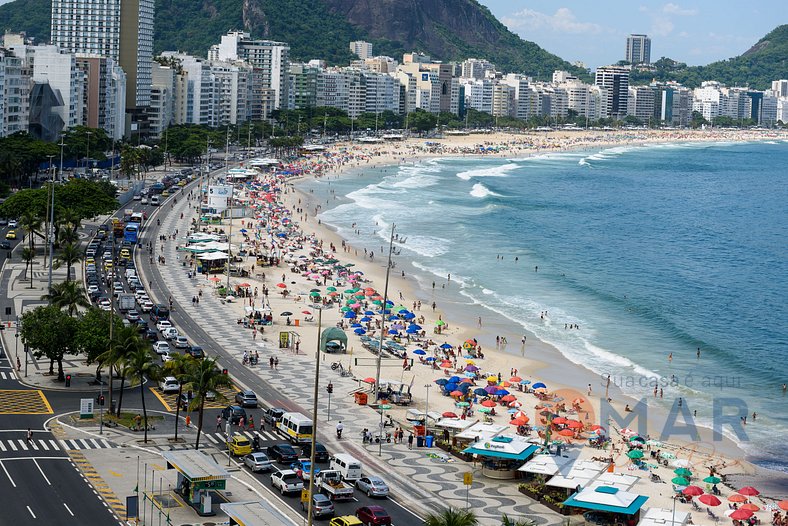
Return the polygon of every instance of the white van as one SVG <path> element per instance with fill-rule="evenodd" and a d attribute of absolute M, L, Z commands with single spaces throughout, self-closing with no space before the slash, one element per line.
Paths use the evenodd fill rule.
<path fill-rule="evenodd" d="M 300 413 L 296 412 L 287 412 L 282 415 L 281 419 L 277 422 L 276 427 L 279 432 L 287 436 L 290 441 L 295 444 L 302 443 L 311 442 L 313 429 L 313 423 L 311 419 Z"/>
<path fill-rule="evenodd" d="M 159 388 L 163 393 L 177 393 L 179 390 L 179 382 L 175 377 L 169 376 L 163 379 L 160 383 Z"/>
<path fill-rule="evenodd" d="M 343 479 L 347 481 L 354 482 L 362 477 L 362 463 L 350 455 L 346 454 L 337 454 L 331 458 L 329 469 L 338 471 Z"/>
<path fill-rule="evenodd" d="M 158 206 L 160 203 L 160 197 L 155 195 L 150 198 L 150 205 L 153 206 Z"/>

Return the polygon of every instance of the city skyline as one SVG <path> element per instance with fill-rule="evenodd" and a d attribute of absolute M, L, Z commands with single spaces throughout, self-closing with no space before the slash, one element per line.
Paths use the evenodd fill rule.
<path fill-rule="evenodd" d="M 643 0 L 632 4 L 618 3 L 606 10 L 603 4 L 582 2 L 571 0 L 547 7 L 542 3 L 531 0 L 478 0 L 513 32 L 570 62 L 582 61 L 590 68 L 611 64 L 624 59 L 627 36 L 633 33 L 647 34 L 652 40 L 651 60 L 655 61 L 664 56 L 692 65 L 703 65 L 742 54 L 766 34 L 785 21 L 776 20 L 773 15 L 784 11 L 784 5 L 776 0 L 767 0 L 753 4 L 735 6 L 735 17 L 723 2 L 708 0 L 696 0 L 691 2 Z"/>

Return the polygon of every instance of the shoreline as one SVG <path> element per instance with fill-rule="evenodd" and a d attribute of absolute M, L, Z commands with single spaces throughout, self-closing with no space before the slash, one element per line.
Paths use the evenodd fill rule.
<path fill-rule="evenodd" d="M 492 349 L 502 358 L 510 360 L 517 357 L 518 364 L 526 364 L 522 369 L 529 371 L 529 375 L 548 382 L 551 387 L 555 385 L 578 391 L 577 387 L 586 385 L 589 381 L 594 384 L 594 398 L 603 379 L 596 373 L 579 364 L 574 363 L 556 347 L 540 340 L 529 332 L 524 356 L 514 350 L 520 348 L 519 339 L 512 338 L 517 344 L 510 343 L 507 349 L 494 349 L 494 334 L 511 334 L 511 327 L 503 327 L 511 322 L 503 316 L 483 307 L 464 304 L 455 301 L 442 306 L 441 311 L 457 330 L 450 335 L 453 340 L 477 336 L 485 350 Z M 456 155 L 433 152 L 411 153 L 407 156 L 391 155 L 385 156 L 376 151 L 376 155 L 364 163 L 360 162 L 343 164 L 338 170 L 333 170 L 315 177 L 327 181 L 334 177 L 348 177 L 358 170 L 389 167 L 398 169 L 404 165 L 440 158 L 467 158 L 472 157 L 487 158 L 491 154 L 474 156 L 466 154 Z M 679 142 L 734 142 L 728 134 L 698 137 L 687 137 L 683 133 L 681 137 L 664 138 L 660 135 L 644 141 L 613 142 L 609 141 L 585 143 L 547 150 L 529 150 L 516 158 L 602 147 L 636 147 L 662 143 Z M 711 444 L 712 454 L 721 454 L 736 463 L 747 453 L 727 437 L 720 442 L 707 441 L 711 434 L 711 429 L 701 428 L 702 443 Z M 402 280 L 397 276 L 397 284 L 407 298 L 417 298 L 424 302 L 431 301 L 430 295 L 413 280 Z M 656 437 L 667 416 L 662 409 L 649 406 L 648 433 Z M 332 226 L 321 224 L 317 226 L 311 217 L 309 227 L 320 237 L 330 238 L 339 245 L 343 238 Z M 298 187 L 309 178 L 309 175 L 287 180 L 293 184 L 297 195 L 314 209 L 317 197 Z M 610 391 L 614 407 L 620 414 L 625 404 L 635 404 L 637 400 L 627 397 L 617 386 L 612 385 Z M 786 476 L 782 472 L 751 464 L 745 459 L 746 464 L 741 467 L 748 476 L 754 476 L 761 472 L 765 475 L 776 476 Z M 471 308 L 484 310 L 485 326 L 483 330 L 472 329 L 476 315 L 470 312 Z M 769 140 L 780 136 L 767 134 L 758 137 L 749 133 L 746 140 Z M 359 152 L 380 150 L 380 146 L 353 148 Z M 407 262 L 409 277 L 420 271 Z M 515 158 L 511 150 L 492 156 Z M 670 439 L 676 443 L 682 443 L 686 447 L 693 443 L 679 439 Z M 377 275 L 371 280 L 377 283 L 381 276 Z M 353 247 L 353 239 L 344 239 Z M 528 355 L 539 355 L 539 361 Z M 384 265 L 380 265 L 380 275 Z"/>

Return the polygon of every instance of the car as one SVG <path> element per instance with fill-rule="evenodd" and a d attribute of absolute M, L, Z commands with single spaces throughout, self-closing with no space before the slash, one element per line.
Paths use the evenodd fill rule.
<path fill-rule="evenodd" d="M 18 223 L 17 220 L 13 219 L 12 219 L 8 221 L 8 224 L 9 228 L 14 229 L 18 227 Z"/>
<path fill-rule="evenodd" d="M 253 391 L 249 390 L 245 390 L 243 391 L 239 391 L 235 396 L 235 401 L 243 407 L 257 408 L 258 402 L 256 395 Z"/>
<path fill-rule="evenodd" d="M 310 461 L 306 460 L 298 460 L 290 465 L 290 469 L 296 472 L 296 473 L 300 479 L 308 481 L 311 476 L 312 472 L 312 467 Z M 317 476 L 320 472 L 320 468 L 316 467 L 314 469 L 314 474 Z"/>
<path fill-rule="evenodd" d="M 245 410 L 239 406 L 235 405 L 230 405 L 223 409 L 222 416 L 225 420 L 229 420 L 231 424 L 239 424 L 241 417 L 246 421 L 247 416 Z"/>
<path fill-rule="evenodd" d="M 0 226 L 4 226 L 8 225 L 9 221 L 8 219 L 4 218 L 0 218 Z"/>
<path fill-rule="evenodd" d="M 133 199 L 133 200 L 138 201 L 142 200 L 141 199 L 141 195 L 139 194 L 134 194 Z"/>
<path fill-rule="evenodd" d="M 12 248 L 11 243 L 7 241 L 0 241 L 0 249 L 4 249 L 9 250 Z"/>
<path fill-rule="evenodd" d="M 157 341 L 153 343 L 153 348 L 156 353 L 160 355 L 164 353 L 165 352 L 169 352 L 171 349 L 167 341 Z"/>
<path fill-rule="evenodd" d="M 282 495 L 286 493 L 299 492 L 303 489 L 303 483 L 292 470 L 281 470 L 271 474 L 272 485 L 279 490 Z"/>
<path fill-rule="evenodd" d="M 140 201 L 140 202 L 142 205 L 146 205 L 149 204 L 148 198 L 146 197 L 142 197 Z"/>
<path fill-rule="evenodd" d="M 161 193 L 161 197 L 165 197 L 165 198 L 169 196 L 170 195 L 169 191 L 165 189 Z"/>
<path fill-rule="evenodd" d="M 317 463 L 328 462 L 329 458 L 329 454 L 326 448 L 320 442 L 316 442 L 315 449 L 315 462 Z M 311 458 L 311 442 L 308 442 L 301 444 L 301 457 L 307 458 Z"/>
<path fill-rule="evenodd" d="M 285 409 L 278 407 L 273 407 L 266 410 L 263 414 L 263 418 L 265 422 L 274 427 L 277 421 L 278 422 L 286 411 Z"/>
<path fill-rule="evenodd" d="M 160 356 L 161 360 L 165 363 L 173 360 L 174 358 L 174 353 L 170 351 L 164 351 Z"/>
<path fill-rule="evenodd" d="M 363 492 L 369 497 L 387 497 L 389 494 L 389 488 L 382 478 L 375 476 L 363 476 L 356 481 L 356 486 L 359 491 Z"/>
<path fill-rule="evenodd" d="M 180 336 L 180 335 L 175 338 L 174 343 L 175 348 L 188 348 L 189 346 L 188 339 L 184 336 Z"/>
<path fill-rule="evenodd" d="M 87 289 L 88 294 L 93 294 L 91 293 L 99 292 L 99 287 L 96 285 L 91 284 L 91 285 L 88 286 Z"/>
<path fill-rule="evenodd" d="M 226 442 L 229 453 L 233 456 L 242 456 L 250 454 L 252 451 L 252 446 L 250 440 L 245 436 L 239 433 L 236 433 Z"/>
<path fill-rule="evenodd" d="M 280 443 L 268 447 L 267 453 L 269 458 L 273 459 L 282 464 L 289 464 L 298 460 L 298 456 L 294 448 L 288 443 Z"/>
<path fill-rule="evenodd" d="M 110 261 L 106 261 L 104 264 L 104 269 L 106 272 L 110 272 L 111 271 L 113 267 L 113 263 Z"/>
<path fill-rule="evenodd" d="M 163 337 L 167 340 L 175 340 L 178 336 L 178 330 L 173 327 L 169 328 L 165 328 L 165 329 L 161 331 Z"/>
<path fill-rule="evenodd" d="M 156 326 L 157 330 L 161 332 L 165 329 L 173 328 L 172 327 L 172 323 L 168 320 L 159 320 L 156 324 Z"/>
<path fill-rule="evenodd" d="M 312 513 L 313 517 L 317 517 L 330 516 L 334 515 L 335 511 L 334 503 L 325 495 L 321 493 L 313 493 L 312 500 Z M 308 512 L 308 504 L 304 502 L 301 502 L 302 511 Z"/>
<path fill-rule="evenodd" d="M 171 376 L 167 376 L 161 381 L 159 385 L 159 389 L 164 393 L 177 393 L 180 389 L 180 384 L 176 378 Z"/>
<path fill-rule="evenodd" d="M 151 311 L 154 306 L 153 302 L 147 301 L 142 301 L 140 304 L 140 310 L 145 313 L 147 313 Z"/>
<path fill-rule="evenodd" d="M 368 526 L 375 525 L 391 525 L 392 520 L 390 516 L 383 507 L 375 505 L 370 506 L 365 506 L 356 510 L 355 514 L 362 523 Z"/>
<path fill-rule="evenodd" d="M 5 238 L 9 240 L 13 240 L 17 239 L 17 236 L 15 230 L 9 230 L 6 234 Z"/>
<path fill-rule="evenodd" d="M 199 346 L 192 346 L 191 348 L 187 349 L 186 353 L 196 359 L 201 359 L 205 357 L 205 354 L 203 348 Z"/>
<path fill-rule="evenodd" d="M 136 322 L 141 319 L 140 318 L 138 311 L 132 309 L 127 312 L 126 318 L 131 322 Z"/>
<path fill-rule="evenodd" d="M 111 301 L 107 298 L 103 297 L 98 300 L 98 304 L 99 308 L 105 311 L 110 311 L 112 307 Z"/>
<path fill-rule="evenodd" d="M 345 515 L 347 516 L 336 517 L 330 520 L 329 526 L 363 526 L 363 523 L 359 519 L 359 518 L 353 515 Z"/>
<path fill-rule="evenodd" d="M 243 462 L 251 471 L 256 472 L 269 471 L 273 468 L 273 464 L 265 453 L 261 452 L 253 452 L 244 456 Z"/>
<path fill-rule="evenodd" d="M 144 333 L 144 337 L 147 339 L 155 341 L 158 337 L 158 332 L 153 328 L 147 328 Z"/>

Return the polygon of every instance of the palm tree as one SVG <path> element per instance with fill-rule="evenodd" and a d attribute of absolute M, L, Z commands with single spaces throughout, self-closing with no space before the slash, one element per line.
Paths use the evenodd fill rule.
<path fill-rule="evenodd" d="M 67 266 L 67 271 L 66 282 L 70 281 L 71 275 L 71 268 L 77 263 L 82 260 L 82 251 L 73 243 L 68 242 L 63 248 L 53 268 L 57 269 L 64 264 Z"/>
<path fill-rule="evenodd" d="M 81 225 L 81 219 L 75 210 L 68 208 L 58 215 L 60 216 L 56 219 L 57 231 L 56 241 L 63 244 L 74 243 L 78 242 L 78 230 Z"/>
<path fill-rule="evenodd" d="M 160 376 L 161 369 L 155 362 L 153 356 L 149 350 L 143 346 L 139 346 L 127 359 L 129 368 L 129 374 L 137 377 L 139 383 L 143 415 L 144 443 L 147 444 L 148 431 L 147 422 L 147 415 L 145 399 L 145 379 L 146 377 L 152 380 L 157 380 Z"/>
<path fill-rule="evenodd" d="M 42 219 L 29 210 L 23 213 L 19 219 L 19 225 L 24 229 L 29 241 L 29 248 L 35 254 L 34 234 L 35 236 L 41 228 L 42 224 Z"/>
<path fill-rule="evenodd" d="M 511 518 L 504 514 L 501 519 L 502 521 L 501 526 L 535 526 L 536 522 L 531 519 L 522 518 L 516 520 Z"/>
<path fill-rule="evenodd" d="M 136 353 L 139 349 L 147 350 L 147 345 L 140 337 L 135 327 L 131 326 L 127 327 L 124 326 L 117 331 L 113 339 L 111 348 L 107 357 L 113 361 L 117 372 L 121 379 L 120 392 L 118 398 L 118 402 L 116 414 L 120 417 L 125 384 L 126 379 L 129 373 L 128 363 L 130 357 Z M 110 368 L 110 375 L 113 373 Z"/>
<path fill-rule="evenodd" d="M 428 515 L 425 521 L 425 526 L 475 526 L 478 524 L 478 520 L 472 511 L 455 508 L 450 507 L 438 514 L 432 514 Z"/>
<path fill-rule="evenodd" d="M 27 279 L 28 269 L 30 270 L 30 288 L 33 288 L 32 281 L 32 263 L 35 257 L 34 252 L 28 247 L 23 247 L 21 254 L 22 260 L 26 262 L 24 278 Z"/>
<path fill-rule="evenodd" d="M 65 282 L 57 283 L 52 286 L 48 294 L 42 296 L 41 299 L 48 301 L 53 305 L 61 309 L 66 309 L 69 315 L 73 317 L 76 314 L 78 307 L 88 308 L 90 304 L 86 296 L 86 292 L 80 281 L 67 281 Z"/>
<path fill-rule="evenodd" d="M 177 399 L 174 440 L 177 442 L 178 436 L 179 415 L 181 406 L 180 402 L 183 390 L 184 383 L 188 377 L 191 369 L 196 366 L 196 362 L 194 358 L 189 355 L 183 354 L 173 354 L 171 360 L 165 363 L 163 367 L 164 373 L 166 375 L 175 377 L 179 383 L 179 389 Z M 190 405 L 189 410 L 193 409 Z M 189 403 L 192 404 L 192 399 Z"/>
<path fill-rule="evenodd" d="M 230 387 L 232 384 L 230 378 L 225 374 L 220 371 L 216 364 L 215 359 L 206 358 L 197 362 L 188 372 L 186 376 L 186 386 L 194 392 L 195 398 L 199 403 L 198 426 L 195 449 L 199 449 L 199 444 L 204 418 L 204 409 L 205 399 L 209 392 L 216 392 L 218 397 L 222 397 L 218 393 L 220 387 Z"/>

